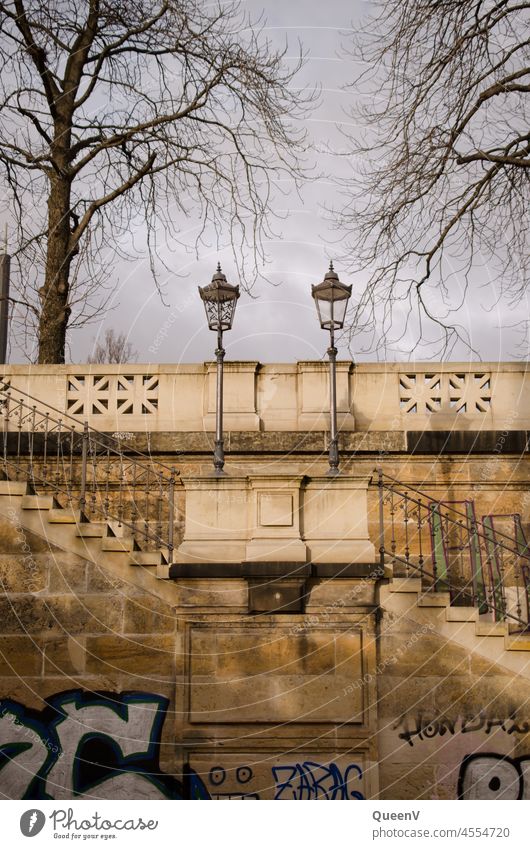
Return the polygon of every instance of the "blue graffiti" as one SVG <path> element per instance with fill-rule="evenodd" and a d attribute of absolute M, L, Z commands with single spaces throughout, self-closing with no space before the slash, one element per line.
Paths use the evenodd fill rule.
<path fill-rule="evenodd" d="M 46 699 L 46 707 L 40 711 L 28 709 L 21 704 L 9 699 L 0 700 L 0 787 L 7 797 L 29 799 L 115 798 L 152 799 L 207 799 L 211 798 L 201 779 L 190 769 L 186 767 L 182 781 L 163 772 L 159 765 L 162 730 L 169 702 L 165 697 L 150 693 L 137 692 L 113 693 L 109 692 L 93 693 L 73 689 Z"/>
<path fill-rule="evenodd" d="M 361 791 L 350 788 L 350 783 L 361 781 L 363 776 L 362 769 L 356 764 L 351 764 L 343 771 L 334 763 L 324 765 L 314 762 L 307 761 L 301 763 L 271 767 L 276 786 L 275 799 L 292 800 L 306 800 L 319 799 L 338 800 L 365 799 Z"/>

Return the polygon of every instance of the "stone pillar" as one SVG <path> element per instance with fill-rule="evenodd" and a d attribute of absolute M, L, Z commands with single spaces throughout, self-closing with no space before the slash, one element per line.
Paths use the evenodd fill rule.
<path fill-rule="evenodd" d="M 246 561 L 306 562 L 307 556 L 306 547 L 301 538 L 300 525 L 300 489 L 303 480 L 302 476 L 293 477 L 288 475 L 265 475 L 249 477 L 249 541 L 246 552 Z"/>
<path fill-rule="evenodd" d="M 186 495 L 184 540 L 177 550 L 175 561 L 182 563 L 204 562 L 211 563 L 220 563 L 243 562 L 246 557 L 246 546 L 248 534 L 248 483 L 246 477 L 217 476 L 213 475 L 183 479 Z"/>
<path fill-rule="evenodd" d="M 226 431 L 234 430 L 241 431 L 255 431 L 260 429 L 260 421 L 256 407 L 256 375 L 259 364 L 255 362 L 236 362 L 224 361 L 223 413 L 224 427 Z M 204 418 L 204 426 L 207 431 L 215 431 L 216 391 L 216 363 L 206 363 L 206 406 Z"/>
<path fill-rule="evenodd" d="M 176 563 L 216 563 L 257 562 L 374 563 L 376 559 L 374 546 L 368 537 L 367 508 L 368 478 L 349 476 L 307 478 L 302 476 L 273 474 L 232 477 L 205 476 L 183 479 L 186 495 L 186 515 L 184 539 L 176 554 Z"/>
<path fill-rule="evenodd" d="M 376 561 L 375 547 L 369 539 L 367 517 L 367 495 L 369 479 L 365 477 L 349 476 L 341 474 L 335 477 L 313 477 L 307 480 L 304 488 L 302 509 L 303 517 L 303 534 L 308 550 L 308 560 L 317 563 L 344 563 L 359 562 L 372 563 Z"/>
<path fill-rule="evenodd" d="M 329 392 L 329 362 L 309 362 L 298 362 L 298 385 L 299 405 L 298 428 L 302 430 L 329 430 L 329 424 L 330 397 Z M 352 412 L 351 389 L 350 382 L 354 364 L 350 361 L 336 361 L 337 416 L 338 431 L 355 431 L 355 420 Z"/>

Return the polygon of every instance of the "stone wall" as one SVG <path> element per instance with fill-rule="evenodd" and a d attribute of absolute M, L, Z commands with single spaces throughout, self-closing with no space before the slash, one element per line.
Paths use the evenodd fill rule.
<path fill-rule="evenodd" d="M 524 366 L 388 366 L 342 364 L 339 370 L 341 484 L 351 489 L 344 504 L 330 500 L 327 484 L 327 371 L 321 363 L 263 366 L 243 362 L 227 369 L 226 485 L 212 484 L 212 366 L 106 368 L 104 375 L 82 367 L 10 367 L 4 372 L 24 389 L 108 432 L 119 431 L 123 444 L 146 452 L 145 462 L 178 468 L 181 482 L 175 491 L 175 544 L 181 549 L 172 570 L 160 551 L 154 559 L 141 540 L 119 539 L 132 529 L 104 523 L 88 501 L 84 509 L 95 524 L 78 533 L 79 454 L 74 454 L 59 509 L 50 497 L 25 496 L 25 483 L 0 486 L 0 793 L 7 797 L 329 799 L 396 798 L 530 798 L 529 635 L 472 607 L 451 605 L 448 592 L 431 592 L 403 562 L 394 562 L 386 527 L 384 571 L 362 559 L 376 560 L 380 542 L 378 489 L 367 484 L 378 466 L 404 490 L 442 502 L 473 502 L 476 516 L 519 513 L 528 540 L 530 527 L 527 376 Z M 168 510 L 155 488 L 146 495 L 137 474 L 102 457 L 94 474 L 110 512 L 167 528 Z M 211 493 L 232 490 L 240 563 L 215 534 L 229 526 L 224 503 Z M 402 514 L 393 516 L 393 544 L 397 553 L 417 555 Z M 192 547 L 203 532 L 202 521 L 210 536 L 206 556 Z M 17 457 L 19 480 L 32 475 L 23 449 Z M 329 515 L 328 539 L 314 532 L 326 509 Z M 290 556 L 273 557 L 279 538 L 289 547 Z M 36 452 L 32 459 L 34 475 L 45 459 Z M 361 498 L 354 484 L 364 480 Z"/>
<path fill-rule="evenodd" d="M 0 719 L 1 739 L 0 792 L 9 798 L 72 798 L 76 795 L 101 798 L 179 798 L 183 796 L 271 798 L 363 798 L 377 794 L 374 685 L 367 685 L 353 698 L 345 693 L 350 682 L 375 666 L 373 582 L 345 581 L 313 589 L 305 618 L 295 615 L 249 616 L 247 582 L 224 580 L 153 581 L 151 592 L 117 576 L 110 565 L 94 563 L 52 546 L 22 526 L 19 512 L 5 512 L 1 525 L 2 635 L 0 639 Z"/>
<path fill-rule="evenodd" d="M 2 505 L 0 576 L 2 582 L 0 694 L 0 791 L 5 797 L 168 798 L 332 799 L 393 798 L 519 797 L 528 793 L 523 779 L 528 751 L 528 640 L 519 637 L 516 650 L 499 650 L 499 631 L 476 636 L 477 623 L 447 621 L 446 607 L 420 608 L 415 587 L 372 577 L 313 579 L 306 584 L 307 602 L 304 614 L 249 614 L 248 581 L 241 579 L 184 578 L 161 582 L 141 568 L 117 571 L 110 559 L 94 562 L 51 545 L 22 526 L 23 515 Z"/>
<path fill-rule="evenodd" d="M 491 625 L 460 621 L 447 622 L 447 611 L 434 608 L 419 608 L 408 599 L 395 603 L 395 595 L 384 591 L 382 624 L 378 658 L 378 754 L 381 799 L 530 799 L 530 724 L 528 652 L 530 641 L 522 640 L 515 651 L 497 651 L 499 642 L 504 645 L 505 637 L 500 629 L 495 632 Z"/>

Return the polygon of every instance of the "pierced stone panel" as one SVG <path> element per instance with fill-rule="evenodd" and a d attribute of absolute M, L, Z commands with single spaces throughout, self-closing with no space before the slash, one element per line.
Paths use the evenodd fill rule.
<path fill-rule="evenodd" d="M 491 379 L 489 374 L 483 373 L 475 373 L 473 374 L 453 374 L 449 376 L 449 400 L 450 406 L 458 412 L 477 413 L 483 413 L 489 411 L 491 404 Z"/>
<path fill-rule="evenodd" d="M 67 386 L 67 411 L 73 415 L 152 415 L 157 413 L 159 380 L 157 376 L 137 375 L 69 375 Z"/>
<path fill-rule="evenodd" d="M 474 414 L 488 412 L 491 405 L 491 376 L 487 373 L 422 373 L 403 374 L 399 375 L 400 406 L 404 414 L 430 415 L 439 411 Z"/>
<path fill-rule="evenodd" d="M 420 374 L 402 374 L 399 379 L 400 387 L 400 407 L 405 413 L 420 414 L 428 414 L 441 409 L 441 374 L 418 373 Z"/>

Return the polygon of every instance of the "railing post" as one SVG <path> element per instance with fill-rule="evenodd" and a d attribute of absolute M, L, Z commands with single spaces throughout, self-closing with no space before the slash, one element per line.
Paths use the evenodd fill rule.
<path fill-rule="evenodd" d="M 89 433 L 88 427 L 88 423 L 86 420 L 83 427 L 82 446 L 81 477 L 81 486 L 79 502 L 79 506 L 81 511 L 85 510 L 86 502 L 87 465 Z"/>
<path fill-rule="evenodd" d="M 378 475 L 378 484 L 379 506 L 379 556 L 381 573 L 384 573 L 385 557 L 384 521 L 384 502 L 383 473 L 380 467 L 377 469 Z"/>
<path fill-rule="evenodd" d="M 3 384 L 2 391 L 5 398 L 3 408 L 4 421 L 3 444 L 3 465 L 6 478 L 8 477 L 7 465 L 8 451 L 8 439 L 10 415 L 10 403 L 11 397 L 9 391 L 5 390 L 6 384 Z"/>
<path fill-rule="evenodd" d="M 168 557 L 170 566 L 173 560 L 174 542 L 174 524 L 175 506 L 174 502 L 175 492 L 175 484 L 176 470 L 172 468 L 170 476 L 168 492 L 169 506 L 169 515 L 168 522 L 169 520 L 168 533 Z"/>

